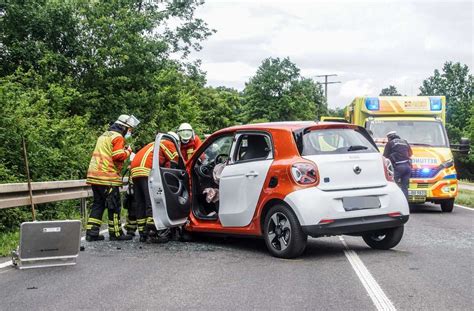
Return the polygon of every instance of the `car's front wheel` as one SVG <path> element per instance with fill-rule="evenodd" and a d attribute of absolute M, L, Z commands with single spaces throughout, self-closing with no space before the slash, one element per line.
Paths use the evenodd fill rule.
<path fill-rule="evenodd" d="M 374 249 L 387 250 L 392 248 L 399 244 L 403 236 L 404 226 L 393 228 L 374 231 L 368 233 L 363 235 L 362 236 L 367 245 Z"/>
<path fill-rule="evenodd" d="M 307 235 L 302 230 L 299 222 L 296 216 L 291 209 L 284 205 L 274 205 L 265 216 L 263 227 L 263 232 L 266 245 L 271 254 L 276 257 L 283 258 L 294 258 L 302 254 L 306 246 L 307 240 Z"/>

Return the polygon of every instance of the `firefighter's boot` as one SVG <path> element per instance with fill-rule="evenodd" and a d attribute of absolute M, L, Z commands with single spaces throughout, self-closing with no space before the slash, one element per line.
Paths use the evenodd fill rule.
<path fill-rule="evenodd" d="M 86 241 L 92 242 L 93 241 L 99 241 L 104 240 L 104 236 L 100 234 L 100 227 L 102 223 L 102 221 L 101 220 L 90 217 L 89 216 L 88 222 L 86 226 Z"/>
<path fill-rule="evenodd" d="M 112 241 L 121 241 L 132 240 L 134 236 L 128 235 L 123 233 L 121 226 L 120 227 L 119 217 L 117 213 L 113 213 L 113 220 L 109 220 L 109 240 Z"/>

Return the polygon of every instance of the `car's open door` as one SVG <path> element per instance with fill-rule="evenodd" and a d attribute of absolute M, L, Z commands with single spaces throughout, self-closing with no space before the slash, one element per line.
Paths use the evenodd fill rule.
<path fill-rule="evenodd" d="M 158 230 L 182 225 L 186 222 L 191 206 L 191 202 L 189 188 L 189 177 L 186 171 L 184 162 L 176 142 L 173 137 L 167 134 L 158 134 L 155 139 L 152 168 L 149 178 L 149 190 L 152 206 L 154 222 Z M 162 148 L 162 153 L 169 152 L 172 154 L 176 153 L 178 158 L 170 167 L 160 166 L 160 148 Z"/>

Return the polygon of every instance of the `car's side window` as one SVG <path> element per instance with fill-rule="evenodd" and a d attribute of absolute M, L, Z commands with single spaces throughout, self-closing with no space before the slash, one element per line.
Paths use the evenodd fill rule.
<path fill-rule="evenodd" d="M 247 161 L 263 160 L 269 158 L 273 155 L 272 150 L 272 145 L 270 137 L 266 134 L 262 133 L 250 133 L 248 134 L 243 134 L 239 136 L 237 143 L 235 155 L 235 163 Z"/>
<path fill-rule="evenodd" d="M 228 157 L 230 152 L 233 140 L 233 134 L 228 136 L 223 136 L 218 138 L 207 147 L 204 151 L 201 157 L 203 164 L 211 163 L 215 161 L 218 156 L 224 157 Z"/>

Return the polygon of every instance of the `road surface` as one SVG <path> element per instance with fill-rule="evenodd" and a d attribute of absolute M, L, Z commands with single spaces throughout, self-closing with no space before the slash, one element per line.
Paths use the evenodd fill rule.
<path fill-rule="evenodd" d="M 266 251 L 263 241 L 250 239 L 224 239 L 210 238 L 188 243 L 174 241 L 167 244 L 141 244 L 137 241 L 129 242 L 82 242 L 86 250 L 80 253 L 77 266 L 22 270 L 7 267 L 0 269 L 1 310 L 51 310 L 102 309 L 121 310 L 142 309 L 159 310 L 372 310 L 472 310 L 473 304 L 474 252 L 472 247 L 474 211 L 456 207 L 452 214 L 441 214 L 439 207 L 418 206 L 414 208 L 410 219 L 405 228 L 405 235 L 401 243 L 392 251 L 378 251 L 368 248 L 361 238 L 354 237 L 310 239 L 304 255 L 294 261 L 272 258 Z"/>

